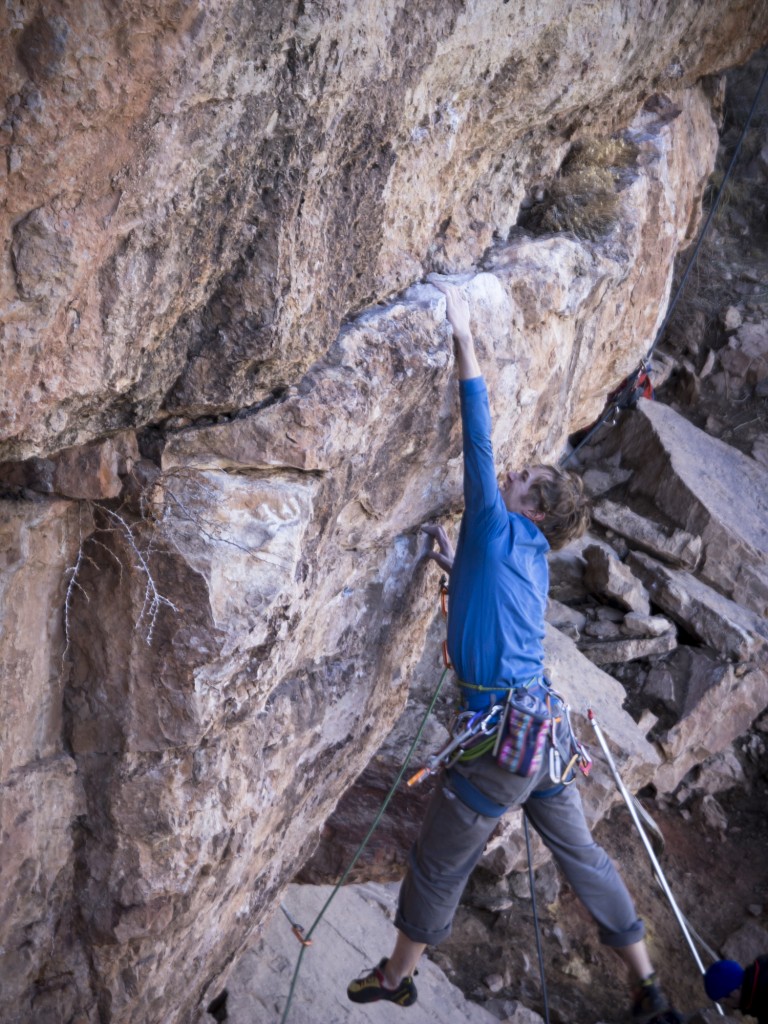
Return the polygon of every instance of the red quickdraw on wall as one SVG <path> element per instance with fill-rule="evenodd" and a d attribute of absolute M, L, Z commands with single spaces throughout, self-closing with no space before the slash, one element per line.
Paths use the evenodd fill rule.
<path fill-rule="evenodd" d="M 575 446 L 569 453 L 560 460 L 560 465 L 564 466 L 586 445 L 604 424 L 615 425 L 621 411 L 635 407 L 640 397 L 654 400 L 655 394 L 650 374 L 651 370 L 650 363 L 646 358 L 635 371 L 622 381 L 620 385 L 607 396 L 606 408 L 600 418 L 587 428 L 574 435 L 571 439 Z"/>
<path fill-rule="evenodd" d="M 443 575 L 440 581 L 440 591 L 439 593 L 440 607 L 443 618 L 447 619 L 448 609 L 448 597 L 447 576 Z"/>
<path fill-rule="evenodd" d="M 609 404 L 616 404 L 619 409 L 634 407 L 640 397 L 654 401 L 655 395 L 650 373 L 651 369 L 650 364 L 644 361 L 639 368 L 622 381 L 616 389 L 610 393 L 607 400 Z"/>

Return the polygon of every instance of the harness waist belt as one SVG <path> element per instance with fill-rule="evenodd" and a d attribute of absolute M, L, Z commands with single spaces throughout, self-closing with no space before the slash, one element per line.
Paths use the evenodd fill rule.
<path fill-rule="evenodd" d="M 487 817 L 499 818 L 509 809 L 509 805 L 503 805 L 486 796 L 468 779 L 453 769 L 449 769 L 446 773 L 448 780 L 449 787 L 459 799 L 474 811 Z"/>
<path fill-rule="evenodd" d="M 526 689 L 538 683 L 547 686 L 546 678 L 542 675 L 535 675 L 524 681 L 515 681 L 509 682 L 505 680 L 501 680 L 497 684 L 489 686 L 485 686 L 474 683 L 467 682 L 456 677 L 457 684 L 460 688 L 470 690 L 477 692 L 486 692 L 491 693 L 504 692 L 510 689 Z"/>

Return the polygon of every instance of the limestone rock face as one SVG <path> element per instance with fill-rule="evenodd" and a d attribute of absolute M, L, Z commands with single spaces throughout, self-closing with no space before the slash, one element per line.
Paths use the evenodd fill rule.
<path fill-rule="evenodd" d="M 527 4 L 286 4 L 217 0 L 201 8 L 167 0 L 115 4 L 10 5 L 0 31 L 0 54 L 6 84 L 0 280 L 0 407 L 3 713 L 0 980 L 11 1023 L 175 1024 L 194 1019 L 219 990 L 234 954 L 269 916 L 282 889 L 306 860 L 337 801 L 368 763 L 402 710 L 433 616 L 434 581 L 420 562 L 419 523 L 457 512 L 461 499 L 457 400 L 443 298 L 422 280 L 428 271 L 452 272 L 466 287 L 492 397 L 498 461 L 555 459 L 570 431 L 591 421 L 608 391 L 648 347 L 664 312 L 675 255 L 691 241 L 716 145 L 717 87 L 701 78 L 741 59 L 768 34 L 764 10 L 747 2 L 657 5 L 646 16 L 620 0 L 600 17 L 582 2 L 545 13 Z M 631 157 L 616 175 L 615 217 L 583 236 L 523 230 L 516 222 L 576 146 L 621 131 Z M 613 741 L 626 752 L 633 785 L 645 782 L 658 756 L 627 716 L 618 713 Z M 623 691 L 617 682 L 600 697 L 618 709 Z"/>
<path fill-rule="evenodd" d="M 87 513 L 68 501 L 48 501 L 38 504 L 3 502 L 0 506 L 0 687 L 3 711 L 0 720 L 0 926 L 0 981 L 5 1008 L 20 1007 L 24 1013 L 18 1019 L 54 1020 L 57 1013 L 68 1017 L 78 1009 L 77 988 L 89 989 L 86 951 L 68 939 L 75 925 L 76 822 L 86 811 L 85 799 L 76 761 L 65 740 L 62 664 L 65 659 L 65 620 L 61 613 L 68 585 L 67 568 L 75 565 L 80 532 L 90 529 Z M 52 987 L 40 986 L 37 979 L 47 973 L 70 977 L 70 984 Z"/>
<path fill-rule="evenodd" d="M 85 4 L 9 14 L 0 41 L 7 107 L 2 136 L 8 154 L 1 234 L 4 253 L 0 297 L 4 310 L 1 454 L 27 457 L 177 412 L 193 416 L 257 403 L 292 382 L 327 348 L 344 317 L 420 278 L 426 269 L 454 269 L 479 259 L 494 238 L 507 236 L 528 190 L 555 172 L 576 130 L 607 134 L 626 125 L 640 103 L 657 92 L 674 96 L 662 115 L 650 111 L 647 122 L 668 120 L 697 79 L 744 59 L 765 34 L 764 14 L 746 0 L 727 6 L 666 3 L 647 18 L 619 1 L 599 17 L 582 2 L 546 13 L 520 4 L 422 5 L 335 2 L 329 7 L 219 0 L 199 11 L 175 0 L 130 1 L 113 10 Z M 657 303 L 655 273 L 665 274 L 678 228 L 650 228 L 657 250 L 634 304 Z M 708 171 L 709 152 L 664 145 L 669 163 L 693 159 L 686 176 L 695 191 Z M 611 374 L 624 357 L 616 351 L 601 369 Z M 673 203 L 686 223 L 688 201 L 680 194 Z M 657 215 L 677 217 L 661 199 Z"/>

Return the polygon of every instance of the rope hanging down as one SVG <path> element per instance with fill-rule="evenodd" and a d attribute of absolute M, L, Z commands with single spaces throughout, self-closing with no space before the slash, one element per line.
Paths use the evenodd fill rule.
<path fill-rule="evenodd" d="M 764 87 L 768 78 L 768 64 L 765 69 L 729 164 L 722 181 L 677 288 L 669 304 L 666 314 L 651 346 L 637 368 L 627 377 L 625 382 L 610 396 L 607 408 L 594 425 L 572 450 L 560 460 L 560 465 L 565 466 L 593 437 L 608 420 L 614 420 L 620 411 L 635 404 L 648 378 L 651 357 L 668 327 L 675 308 L 681 296 L 699 253 L 705 237 L 719 206 L 727 182 L 736 164 L 743 143 L 758 105 Z"/>
<path fill-rule="evenodd" d="M 279 1024 L 286 1024 L 304 954 L 312 942 L 312 936 L 339 890 L 343 885 L 369 842 L 406 772 L 414 752 L 441 691 L 448 669 L 444 668 L 439 682 L 402 766 L 368 831 L 349 864 L 319 912 L 305 936 L 301 927 L 297 926 L 302 936 L 300 940 L 302 944 L 292 979 L 285 1008 Z M 284 911 L 291 921 L 293 919 Z"/>
<path fill-rule="evenodd" d="M 545 1024 L 550 1024 L 548 995 L 539 921 L 537 907 L 530 835 L 527 816 L 524 810 L 522 816 L 528 864 L 528 874 L 531 899 L 540 976 L 542 998 Z"/>

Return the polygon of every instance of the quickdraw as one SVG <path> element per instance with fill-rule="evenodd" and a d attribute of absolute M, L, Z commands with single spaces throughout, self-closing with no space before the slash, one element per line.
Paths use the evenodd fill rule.
<path fill-rule="evenodd" d="M 570 717 L 570 707 L 559 694 L 557 694 L 562 704 L 563 713 L 567 724 L 569 738 L 571 757 L 563 775 L 573 772 L 574 766 L 578 767 L 584 777 L 588 777 L 594 761 L 589 754 L 587 749 L 577 738 Z M 567 785 L 573 781 L 573 777 L 568 781 L 563 780 L 563 784 Z"/>
<path fill-rule="evenodd" d="M 447 619 L 448 613 L 448 577 L 444 575 L 440 578 L 439 591 L 439 600 L 441 613 L 444 619 Z M 453 667 L 448 653 L 447 640 L 443 640 L 442 645 L 442 654 L 444 666 L 447 670 Z"/>
<path fill-rule="evenodd" d="M 304 948 L 312 945 L 312 939 L 305 936 L 304 929 L 292 916 L 281 902 L 279 906 L 291 926 L 291 929 L 294 935 Z"/>
<path fill-rule="evenodd" d="M 655 396 L 651 375 L 650 353 L 632 373 L 621 382 L 607 397 L 605 410 L 594 423 L 573 435 L 571 439 L 574 444 L 574 448 L 560 459 L 560 466 L 565 466 L 588 443 L 604 424 L 616 425 L 621 411 L 635 407 L 641 397 L 653 400 Z"/>
<path fill-rule="evenodd" d="M 499 724 L 499 717 L 505 705 L 493 705 L 489 710 L 459 712 L 454 721 L 451 740 L 442 748 L 428 758 L 425 766 L 408 780 L 407 785 L 411 787 L 418 784 L 444 767 L 449 768 L 460 759 L 471 747 L 474 740 L 492 738 L 495 734 Z"/>

